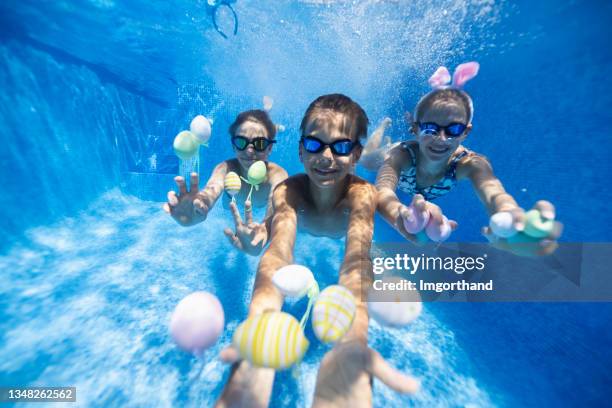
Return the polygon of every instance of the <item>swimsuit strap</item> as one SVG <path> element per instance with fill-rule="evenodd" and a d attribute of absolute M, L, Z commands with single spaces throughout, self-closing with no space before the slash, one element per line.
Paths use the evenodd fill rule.
<path fill-rule="evenodd" d="M 451 161 L 449 165 L 449 168 L 447 172 L 445 177 L 449 178 L 456 179 L 456 169 L 458 162 L 466 156 L 470 154 L 471 152 L 466 149 L 454 157 Z"/>

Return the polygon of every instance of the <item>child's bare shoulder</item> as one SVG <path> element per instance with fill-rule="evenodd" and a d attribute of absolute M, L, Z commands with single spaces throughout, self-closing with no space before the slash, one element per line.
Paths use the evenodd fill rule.
<path fill-rule="evenodd" d="M 269 174 L 278 175 L 284 175 L 286 179 L 288 175 L 288 174 L 285 169 L 281 166 L 273 162 L 268 161 L 267 165 Z"/>
<path fill-rule="evenodd" d="M 348 192 L 348 198 L 350 202 L 354 202 L 357 200 L 360 202 L 370 202 L 375 203 L 377 195 L 377 191 L 376 187 L 367 181 L 355 175 L 350 175 L 349 185 Z"/>

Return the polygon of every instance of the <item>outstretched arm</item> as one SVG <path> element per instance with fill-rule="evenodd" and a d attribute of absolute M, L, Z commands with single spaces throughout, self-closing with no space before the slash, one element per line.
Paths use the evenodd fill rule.
<path fill-rule="evenodd" d="M 469 178 L 476 192 L 490 216 L 498 212 L 508 212 L 512 214 L 514 227 L 518 231 L 522 231 L 525 225 L 525 211 L 520 207 L 512 196 L 506 192 L 500 180 L 494 175 L 492 167 L 487 159 L 478 155 L 473 155 L 458 167 L 458 178 L 465 177 Z M 554 252 L 558 245 L 556 240 L 561 234 L 563 226 L 560 222 L 555 222 L 553 230 L 549 236 L 541 240 L 537 245 L 524 243 L 512 244 L 495 236 L 488 227 L 483 228 L 483 233 L 493 246 L 524 256 L 545 255 Z M 536 203 L 534 208 L 539 210 L 543 217 L 551 220 L 555 218 L 555 208 L 550 202 L 542 200 Z"/>
<path fill-rule="evenodd" d="M 297 215 L 295 209 L 291 204 L 291 194 L 286 183 L 280 185 L 274 192 L 273 200 L 274 212 L 272 218 L 271 242 L 260 261 L 255 281 L 255 285 L 249 309 L 249 316 L 260 314 L 267 310 L 281 310 L 283 299 L 281 294 L 272 283 L 272 276 L 281 267 L 291 263 L 293 259 L 293 249 L 295 241 L 297 224 Z M 270 401 L 275 371 L 269 368 L 256 368 L 246 361 L 240 361 L 234 368 L 222 395 L 216 405 L 218 407 L 234 407 L 238 406 L 259 407 L 267 407 Z M 236 359 L 237 355 L 236 351 L 230 349 L 223 352 L 222 357 L 227 360 Z"/>
<path fill-rule="evenodd" d="M 378 353 L 367 346 L 368 317 L 366 300 L 367 290 L 372 280 L 372 271 L 369 253 L 373 234 L 373 219 L 376 206 L 376 191 L 374 187 L 364 182 L 353 186 L 349 191 L 349 201 L 351 209 L 346 240 L 345 256 L 340 271 L 339 283 L 351 290 L 357 302 L 356 314 L 350 330 L 322 360 L 317 378 L 313 407 L 371 407 L 372 402 L 371 385 L 370 381 L 373 376 L 377 378 L 398 392 L 416 392 L 419 386 L 419 382 L 393 369 Z"/>
<path fill-rule="evenodd" d="M 238 249 L 252 255 L 256 256 L 260 254 L 267 242 L 272 223 L 273 205 L 273 196 L 276 186 L 288 178 L 288 173 L 280 166 L 274 165 L 269 172 L 270 193 L 265 217 L 261 223 L 257 223 L 253 221 L 252 210 L 252 203 L 249 201 L 245 202 L 245 218 L 244 223 L 241 217 L 237 206 L 234 202 L 230 203 L 230 208 L 232 212 L 235 224 L 235 232 L 228 228 L 223 231 L 233 245 Z"/>
<path fill-rule="evenodd" d="M 399 177 L 405 162 L 410 166 L 414 165 L 410 156 L 403 148 L 398 147 L 392 150 L 377 174 L 376 185 L 378 192 L 377 201 L 378 199 L 377 209 L 384 219 L 409 241 L 418 242 L 416 235 L 410 233 L 405 229 L 403 219 L 411 216 L 411 211 L 417 210 L 418 212 L 429 211 L 433 221 L 440 225 L 443 223 L 443 217 L 441 209 L 436 205 L 427 201 L 419 194 L 414 195 L 410 208 L 402 204 L 395 193 L 399 179 Z M 451 228 L 455 229 L 457 225 L 455 221 L 451 221 Z"/>

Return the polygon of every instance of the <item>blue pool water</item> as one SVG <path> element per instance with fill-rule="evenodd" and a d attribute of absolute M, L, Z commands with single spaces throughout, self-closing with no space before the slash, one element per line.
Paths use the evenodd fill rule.
<path fill-rule="evenodd" d="M 612 95 L 606 74 L 612 71 L 611 34 L 612 3 L 601 1 L 498 2 L 490 0 L 405 2 L 401 1 L 239 1 L 233 4 L 239 17 L 239 34 L 226 40 L 214 31 L 203 0 L 150 3 L 142 1 L 20 2 L 10 0 L 0 3 L 0 136 L 5 148 L 0 150 L 1 222 L 0 227 L 0 385 L 77 386 L 79 406 L 212 406 L 230 371 L 215 357 L 245 315 L 258 260 L 230 250 L 221 230 L 231 224 L 230 214 L 218 205 L 204 225 L 182 229 L 160 209 L 179 165 L 171 150 L 172 139 L 198 113 L 215 118 L 210 147 L 201 153 L 203 176 L 219 161 L 231 155 L 226 130 L 238 111 L 260 106 L 263 95 L 274 97 L 273 120 L 286 126 L 271 158 L 295 174 L 302 169 L 297 157 L 297 127 L 308 102 L 322 93 L 344 92 L 364 106 L 374 127 L 387 114 L 395 121 L 389 133 L 395 140 L 406 136 L 402 116 L 426 90 L 426 79 L 438 65 L 452 66 L 468 60 L 479 60 L 482 72 L 467 86 L 475 102 L 474 129 L 466 145 L 489 157 L 507 190 L 526 208 L 542 197 L 553 202 L 565 227 L 564 242 L 609 242 L 611 218 L 606 208 L 612 197 L 607 177 L 612 173 L 607 125 L 612 122 Z M 399 396 L 375 381 L 374 406 L 603 406 L 611 386 L 612 305 L 603 304 L 427 304 L 421 318 L 404 330 L 384 330 L 373 321 L 370 328 L 370 345 L 397 367 L 422 379 L 423 389 L 413 397 Z M 166 330 L 170 314 L 179 299 L 198 289 L 218 294 L 226 313 L 226 332 L 201 362 L 175 348 Z M 318 362 L 327 348 L 314 340 L 298 373 L 280 372 L 273 393 L 275 407 L 311 405 Z M 296 261 L 311 267 L 323 287 L 336 280 L 344 242 L 298 234 Z M 453 239 L 483 242 L 478 229 L 488 221 L 468 182 L 437 202 L 460 226 Z M 398 241 L 399 236 L 377 218 L 375 240 Z M 230 27 L 230 15 L 222 9 L 217 17 L 221 27 Z M 300 316 L 305 303 L 287 305 L 289 311 Z"/>

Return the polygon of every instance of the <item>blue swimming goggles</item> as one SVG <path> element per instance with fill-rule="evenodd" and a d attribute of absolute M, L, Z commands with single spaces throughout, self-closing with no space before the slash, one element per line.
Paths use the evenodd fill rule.
<path fill-rule="evenodd" d="M 354 142 L 349 139 L 338 140 L 332 143 L 328 144 L 315 137 L 311 136 L 302 136 L 300 140 L 305 150 L 310 153 L 318 153 L 324 150 L 325 146 L 329 146 L 331 150 L 334 155 L 342 156 L 346 156 L 350 154 L 354 147 L 361 144 Z"/>
<path fill-rule="evenodd" d="M 444 127 L 432 122 L 425 123 L 418 123 L 419 128 L 422 135 L 438 135 L 443 129 L 447 138 L 455 138 L 461 136 L 467 128 L 467 124 L 457 123 L 452 123 Z"/>

